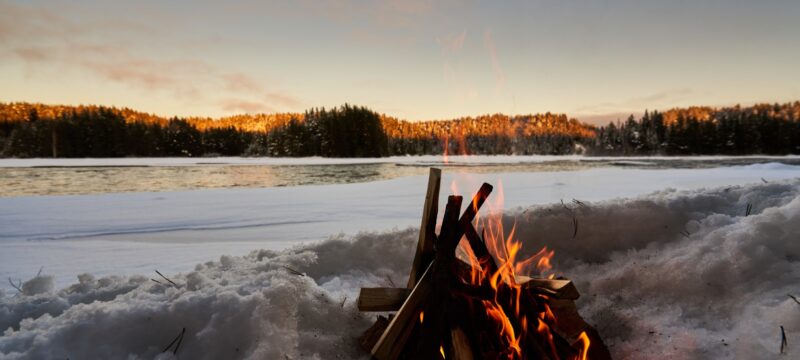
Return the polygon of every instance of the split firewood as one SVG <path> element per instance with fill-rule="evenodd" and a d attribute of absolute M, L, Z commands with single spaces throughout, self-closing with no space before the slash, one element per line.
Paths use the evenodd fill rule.
<path fill-rule="evenodd" d="M 425 199 L 418 243 L 411 269 L 407 287 L 412 289 L 419 280 L 422 274 L 434 257 L 434 242 L 436 237 L 435 230 L 438 213 L 438 206 L 441 177 L 441 170 L 436 168 L 431 168 L 430 171 L 427 191 Z"/>
<path fill-rule="evenodd" d="M 462 203 L 462 196 L 449 196 L 443 217 L 440 233 L 435 242 L 436 251 L 435 258 L 432 264 L 432 282 L 433 288 L 430 297 L 423 307 L 424 314 L 428 315 L 427 319 L 421 323 L 419 335 L 412 353 L 413 358 L 424 359 L 434 359 L 440 356 L 444 357 L 444 345 L 449 342 L 447 338 L 450 329 L 448 315 L 450 304 L 449 282 L 454 278 L 451 269 L 454 265 L 455 257 L 455 250 L 462 235 L 458 232 L 459 216 Z"/>
<path fill-rule="evenodd" d="M 564 338 L 572 342 L 577 341 L 581 333 L 585 332 L 591 343 L 587 358 L 594 360 L 610 360 L 611 356 L 606 346 L 600 337 L 598 332 L 581 317 L 574 302 L 568 299 L 550 299 L 548 303 L 557 320 L 554 330 Z"/>
<path fill-rule="evenodd" d="M 405 288 L 361 288 L 357 302 L 359 311 L 366 312 L 389 311 L 395 311 L 399 309 L 406 300 L 411 292 L 411 289 Z"/>
<path fill-rule="evenodd" d="M 557 279 L 550 279 L 532 278 L 527 276 L 517 275 L 515 278 L 516 282 L 525 288 L 548 295 L 556 299 L 563 299 L 576 300 L 581 296 L 571 280 Z"/>
<path fill-rule="evenodd" d="M 366 330 L 358 340 L 360 345 L 366 352 L 370 352 L 381 336 L 389 324 L 389 319 L 382 315 L 377 317 L 376 321 L 370 328 Z"/>

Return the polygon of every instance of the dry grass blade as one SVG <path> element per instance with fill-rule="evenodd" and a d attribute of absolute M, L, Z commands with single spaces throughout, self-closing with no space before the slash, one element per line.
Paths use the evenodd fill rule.
<path fill-rule="evenodd" d="M 789 297 L 793 299 L 796 303 L 800 304 L 800 300 L 796 297 L 794 295 L 788 294 L 787 294 Z"/>
<path fill-rule="evenodd" d="M 573 235 L 572 237 L 573 241 L 576 237 L 578 232 L 578 222 L 577 218 L 573 215 L 573 219 L 572 217 L 573 223 Z"/>
<path fill-rule="evenodd" d="M 177 283 L 174 282 L 165 276 L 157 270 L 155 270 L 156 273 L 164 279 L 175 287 L 179 287 Z"/>
<path fill-rule="evenodd" d="M 784 354 L 786 349 L 788 346 L 788 344 L 784 328 L 783 326 L 780 326 L 781 332 L 781 340 L 780 353 L 783 354 Z"/>
<path fill-rule="evenodd" d="M 288 266 L 283 266 L 287 271 L 295 275 L 301 276 L 305 276 L 305 274 Z"/>
<path fill-rule="evenodd" d="M 151 278 L 150 280 L 163 286 L 165 286 L 167 285 L 155 279 Z"/>
<path fill-rule="evenodd" d="M 745 215 L 746 217 L 750 215 L 752 211 L 752 204 L 750 203 L 748 203 L 746 207 L 746 213 Z"/>
<path fill-rule="evenodd" d="M 579 206 L 584 207 L 588 206 L 583 202 L 579 200 L 573 198 L 572 201 L 574 203 Z"/>
<path fill-rule="evenodd" d="M 173 341 L 169 343 L 169 345 L 163 349 L 161 353 L 169 351 L 170 347 L 171 349 L 174 344 L 175 346 L 173 352 L 174 356 L 178 351 L 180 347 L 186 331 L 186 328 L 184 327 L 179 334 Z"/>

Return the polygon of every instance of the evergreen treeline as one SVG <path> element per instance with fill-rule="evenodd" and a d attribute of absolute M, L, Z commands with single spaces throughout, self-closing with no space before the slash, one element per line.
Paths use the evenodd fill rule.
<path fill-rule="evenodd" d="M 389 118 L 384 118 L 384 127 L 389 137 L 390 152 L 394 154 L 468 154 L 570 154 L 580 150 L 580 144 L 594 137 L 594 129 L 573 119 L 568 119 L 566 115 L 546 113 L 534 115 L 512 116 L 497 114 L 443 121 L 410 122 Z"/>
<path fill-rule="evenodd" d="M 378 115 L 368 109 L 346 105 L 332 110 L 321 109 L 309 111 L 302 117 L 293 117 L 281 124 L 277 124 L 262 132 L 239 130 L 233 126 L 200 128 L 188 120 L 176 118 L 168 120 L 143 121 L 139 120 L 127 121 L 122 113 L 116 109 L 101 107 L 85 107 L 59 112 L 56 118 L 42 118 L 36 108 L 30 108 L 25 119 L 12 121 L 5 119 L 0 121 L 0 148 L 4 157 L 81 157 L 166 156 L 229 156 L 252 155 L 287 156 L 376 157 L 388 155 L 387 139 Z"/>
<path fill-rule="evenodd" d="M 719 109 L 704 107 L 695 107 L 684 109 L 674 109 L 664 113 L 656 112 L 646 112 L 638 121 L 632 116 L 622 123 L 612 123 L 607 126 L 597 129 L 595 138 L 588 147 L 592 155 L 687 155 L 712 154 L 739 155 L 758 154 L 773 155 L 796 154 L 800 153 L 800 102 L 783 104 L 762 104 L 743 108 L 738 106 Z"/>
<path fill-rule="evenodd" d="M 546 114 L 511 117 L 499 114 L 445 121 L 409 122 L 380 115 L 366 108 L 348 105 L 330 109 L 312 109 L 302 114 L 243 115 L 214 120 L 206 118 L 166 119 L 132 110 L 93 106 L 54 106 L 24 103 L 0 104 L 0 155 L 7 157 L 109 157 L 132 156 L 314 156 L 341 157 L 376 157 L 392 155 L 439 154 L 446 152 L 453 154 L 560 154 L 573 153 L 577 145 L 593 137 L 593 128 L 562 115 Z"/>
<path fill-rule="evenodd" d="M 236 155 L 242 154 L 251 140 L 251 134 L 239 131 L 232 127 L 208 129 L 204 131 L 199 130 L 185 120 L 174 118 L 163 123 L 159 122 L 148 123 L 143 121 L 127 122 L 121 114 L 110 109 L 101 107 L 61 113 L 57 118 L 41 118 L 36 110 L 31 110 L 26 121 L 0 122 L 0 148 L 4 157 L 112 157 L 135 156 L 200 156 L 205 154 Z"/>
<path fill-rule="evenodd" d="M 356 107 L 345 104 L 341 107 L 328 110 L 324 109 L 313 109 L 308 111 L 301 117 L 290 118 L 286 123 L 273 126 L 262 135 L 256 135 L 253 142 L 247 151 L 247 155 L 286 156 L 364 157 L 380 157 L 389 155 L 387 136 L 382 127 L 380 116 L 376 113 L 364 107 Z"/>
<path fill-rule="evenodd" d="M 442 121 L 409 122 L 378 114 L 366 108 L 348 105 L 330 109 L 312 109 L 300 114 L 266 114 L 233 116 L 220 119 L 198 118 L 168 119 L 132 110 L 95 106 L 54 106 L 24 103 L 0 103 L 0 157 L 110 157 L 133 156 L 296 156 L 371 157 L 412 154 L 567 154 L 584 152 L 592 155 L 777 154 L 800 153 L 800 102 L 786 104 L 761 105 L 717 109 L 701 107 L 646 113 L 638 119 L 632 116 L 626 121 L 595 128 L 561 114 L 510 116 L 499 114 Z"/>

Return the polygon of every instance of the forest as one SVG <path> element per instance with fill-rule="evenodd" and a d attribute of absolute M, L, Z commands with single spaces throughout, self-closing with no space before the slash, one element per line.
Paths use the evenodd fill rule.
<path fill-rule="evenodd" d="M 376 113 L 368 108 L 346 104 L 332 109 L 315 108 L 299 113 L 241 115 L 217 119 L 205 118 L 165 118 L 125 108 L 94 106 L 67 106 L 26 103 L 0 103 L 0 157 L 110 157 L 215 156 L 273 156 L 378 157 L 396 155 L 447 154 L 534 154 L 641 155 L 762 154 L 775 155 L 800 153 L 800 102 L 780 104 L 760 104 L 748 107 L 694 107 L 664 111 L 645 111 L 644 115 L 598 127 L 585 124 L 566 115 L 550 113 L 512 116 L 497 114 L 446 120 L 411 122 Z"/>
<path fill-rule="evenodd" d="M 708 107 L 694 107 L 683 109 L 674 109 L 661 113 L 657 111 L 644 113 L 638 120 L 632 116 L 624 122 L 613 123 L 596 129 L 594 138 L 587 146 L 591 155 L 748 155 L 756 154 L 773 155 L 800 154 L 800 102 L 782 104 L 759 104 L 749 107 L 738 106 L 716 109 Z"/>

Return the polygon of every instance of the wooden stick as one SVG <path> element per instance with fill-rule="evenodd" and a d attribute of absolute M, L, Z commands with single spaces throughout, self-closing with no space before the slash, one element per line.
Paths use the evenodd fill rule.
<path fill-rule="evenodd" d="M 405 288 L 361 288 L 357 302 L 359 311 L 365 312 L 374 311 L 396 311 L 401 308 L 401 307 L 411 292 L 411 289 Z"/>
<path fill-rule="evenodd" d="M 436 240 L 435 246 L 436 250 L 434 263 L 432 263 L 431 276 L 432 290 L 422 309 L 426 315 L 416 339 L 415 346 L 412 350 L 412 359 L 440 359 L 442 346 L 449 343 L 449 330 L 447 314 L 450 296 L 448 282 L 453 279 L 453 273 L 451 269 L 456 260 L 455 255 L 458 239 L 458 233 L 459 215 L 463 198 L 459 196 L 451 195 L 448 199 L 443 218 L 440 233 Z"/>
<path fill-rule="evenodd" d="M 420 229 L 418 245 L 412 265 L 407 286 L 409 288 L 413 288 L 421 277 L 423 271 L 434 258 L 434 245 L 436 221 L 438 213 L 438 205 L 441 177 L 441 170 L 437 168 L 430 168 L 429 178 L 427 191 L 423 208 L 423 212 Z"/>
<path fill-rule="evenodd" d="M 398 358 L 404 349 L 406 342 L 418 321 L 415 321 L 418 317 L 423 304 L 432 290 L 431 271 L 432 263 L 428 267 L 419 280 L 406 301 L 393 318 L 371 351 L 372 356 L 379 360 L 393 360 Z"/>

